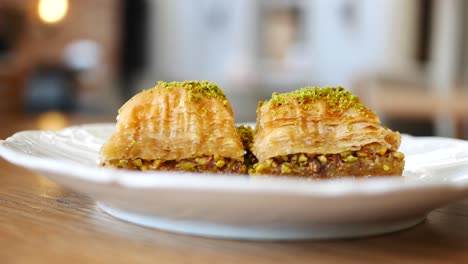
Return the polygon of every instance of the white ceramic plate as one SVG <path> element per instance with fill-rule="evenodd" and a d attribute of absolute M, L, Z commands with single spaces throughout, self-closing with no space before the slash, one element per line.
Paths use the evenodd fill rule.
<path fill-rule="evenodd" d="M 0 155 L 10 162 L 38 172 L 65 186 L 93 197 L 101 208 L 110 214 L 127 221 L 151 227 L 196 235 L 242 239 L 309 239 L 354 237 L 385 233 L 407 228 L 423 220 L 427 213 L 440 206 L 468 195 L 468 141 L 431 137 L 422 138 L 403 136 L 401 149 L 406 155 L 406 166 L 403 177 L 362 179 L 320 180 L 206 174 L 128 171 L 100 168 L 97 162 L 99 149 L 113 129 L 114 124 L 94 124 L 67 128 L 61 131 L 30 131 L 20 132 L 0 143 Z"/>

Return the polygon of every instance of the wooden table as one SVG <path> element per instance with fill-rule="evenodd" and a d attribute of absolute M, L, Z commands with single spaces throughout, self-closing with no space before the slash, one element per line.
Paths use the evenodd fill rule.
<path fill-rule="evenodd" d="M 10 164 L 0 158 L 0 264 L 27 263 L 204 263 L 391 263 L 468 263 L 468 200 L 453 203 L 430 213 L 426 221 L 409 230 L 387 235 L 356 239 L 320 241 L 284 242 L 256 242 L 221 240 L 175 234 L 133 225 L 116 219 L 101 211 L 90 198 L 60 186 L 46 178 Z M 38 118 L 26 118 L 21 120 L 11 120 L 7 123 L 1 122 L 0 138 L 4 138 L 15 129 L 28 129 L 37 128 Z M 67 124 L 92 121 L 89 119 L 67 119 Z"/>

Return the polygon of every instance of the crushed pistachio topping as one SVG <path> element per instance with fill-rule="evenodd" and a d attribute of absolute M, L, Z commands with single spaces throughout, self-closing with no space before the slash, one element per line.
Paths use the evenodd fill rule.
<path fill-rule="evenodd" d="M 229 105 L 229 102 L 223 91 L 221 89 L 216 83 L 207 81 L 190 81 L 176 82 L 178 81 L 169 82 L 159 81 L 157 85 L 153 88 L 149 90 L 151 94 L 154 89 L 171 89 L 175 87 L 181 87 L 187 90 L 188 100 L 197 102 L 203 98 L 201 97 L 215 98 L 221 102 L 225 106 Z"/>
<path fill-rule="evenodd" d="M 358 97 L 341 86 L 335 87 L 330 87 L 326 86 L 322 88 L 318 87 L 305 87 L 301 89 L 287 93 L 278 93 L 276 92 L 272 94 L 272 98 L 268 101 L 259 104 L 268 103 L 279 106 L 288 104 L 288 100 L 292 99 L 298 102 L 305 110 L 311 110 L 314 103 L 320 100 L 325 100 L 328 107 L 328 112 L 332 114 L 337 113 L 342 113 L 352 107 L 353 107 L 362 115 L 367 115 L 367 112 L 371 112 L 365 105 L 361 103 Z"/>

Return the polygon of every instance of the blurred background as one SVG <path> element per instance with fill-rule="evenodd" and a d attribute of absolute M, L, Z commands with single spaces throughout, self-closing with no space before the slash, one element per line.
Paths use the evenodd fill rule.
<path fill-rule="evenodd" d="M 14 118 L 33 115 L 60 121 L 69 115 L 108 116 L 114 118 L 120 105 L 137 92 L 155 85 L 158 80 L 171 80 L 203 79 L 216 81 L 225 91 L 231 101 L 238 122 L 255 121 L 257 103 L 270 97 L 273 91 L 287 92 L 305 86 L 342 85 L 356 94 L 380 115 L 384 124 L 399 131 L 416 135 L 432 135 L 468 138 L 468 1 L 458 0 L 201 0 L 0 0 L 0 127 L 8 127 Z"/>

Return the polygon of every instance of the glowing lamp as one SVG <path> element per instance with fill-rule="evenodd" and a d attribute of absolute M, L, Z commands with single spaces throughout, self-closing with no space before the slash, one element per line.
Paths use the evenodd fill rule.
<path fill-rule="evenodd" d="M 52 24 L 60 22 L 66 15 L 68 10 L 69 4 L 68 0 L 39 0 L 38 9 L 39 18 L 45 23 L 50 24 Z"/>

